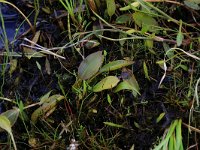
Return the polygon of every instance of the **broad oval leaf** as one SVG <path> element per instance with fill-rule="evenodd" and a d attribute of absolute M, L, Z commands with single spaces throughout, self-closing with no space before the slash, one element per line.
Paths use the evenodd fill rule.
<path fill-rule="evenodd" d="M 156 30 L 156 26 L 158 26 L 158 24 L 156 20 L 152 17 L 144 13 L 139 12 L 135 12 L 133 15 L 133 18 L 136 24 L 140 27 L 142 27 L 142 29 L 145 33 L 146 31 L 155 32 L 159 30 Z"/>
<path fill-rule="evenodd" d="M 0 128 L 1 128 L 5 130 L 10 134 L 12 134 L 11 129 L 11 124 L 9 120 L 6 116 L 0 115 Z"/>
<path fill-rule="evenodd" d="M 13 126 L 17 120 L 19 115 L 19 111 L 21 111 L 17 108 L 12 108 L 14 109 L 7 110 L 7 111 L 2 113 L 1 116 L 5 116 L 10 122 L 11 126 Z M 1 133 L 1 129 L 0 127 L 0 131 Z"/>
<path fill-rule="evenodd" d="M 103 66 L 99 71 L 101 74 L 103 72 L 116 70 L 126 66 L 130 65 L 134 63 L 134 61 L 128 60 L 115 60 L 117 61 L 113 61 Z"/>
<path fill-rule="evenodd" d="M 115 0 L 106 0 L 107 8 L 108 14 L 110 17 L 115 14 L 116 7 Z"/>
<path fill-rule="evenodd" d="M 93 87 L 93 92 L 100 92 L 107 89 L 110 89 L 116 86 L 120 80 L 119 81 L 118 77 L 114 76 L 109 76 L 103 79 L 99 82 Z"/>
<path fill-rule="evenodd" d="M 97 73 L 103 62 L 104 58 L 104 56 L 101 51 L 97 51 L 97 52 L 91 54 L 84 59 L 81 63 L 78 69 L 78 74 L 79 78 L 81 78 L 83 80 L 89 79 L 90 78 Z"/>

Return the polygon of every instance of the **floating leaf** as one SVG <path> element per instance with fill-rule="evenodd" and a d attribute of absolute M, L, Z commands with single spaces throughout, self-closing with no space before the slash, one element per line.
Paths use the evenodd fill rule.
<path fill-rule="evenodd" d="M 31 121 L 35 124 L 37 121 L 39 117 L 44 116 L 47 112 L 49 116 L 50 114 L 49 112 L 53 113 L 52 112 L 54 111 L 57 104 L 57 103 L 63 99 L 64 99 L 64 96 L 57 94 L 55 95 L 53 95 L 43 102 L 45 103 L 41 104 L 43 105 L 41 106 L 32 113 L 31 117 Z M 47 92 L 46 96 L 47 98 L 47 94 L 48 94 Z"/>
<path fill-rule="evenodd" d="M 101 92 L 103 90 L 110 89 L 116 86 L 120 80 L 115 76 L 109 76 L 103 79 L 99 82 L 93 87 L 93 92 Z"/>
<path fill-rule="evenodd" d="M 115 14 L 116 7 L 115 0 L 106 0 L 107 7 L 108 15 L 111 17 L 113 17 L 111 16 Z"/>
<path fill-rule="evenodd" d="M 113 61 L 103 66 L 99 71 L 101 74 L 103 72 L 116 70 L 126 66 L 130 65 L 134 63 L 134 61 L 128 60 L 115 60 L 117 61 Z"/>
<path fill-rule="evenodd" d="M 11 126 L 13 126 L 17 120 L 19 115 L 19 109 L 15 107 L 13 109 L 7 110 L 7 111 L 2 113 L 1 116 L 5 116 L 10 122 Z M 1 133 L 1 129 L 0 127 L 0 131 Z"/>
<path fill-rule="evenodd" d="M 90 78 L 97 73 L 103 62 L 104 58 L 104 56 L 103 56 L 101 51 L 97 51 L 97 52 L 91 54 L 84 59 L 81 63 L 78 69 L 78 74 L 79 78 L 81 78 L 83 80 L 89 79 Z"/>
<path fill-rule="evenodd" d="M 103 122 L 105 125 L 114 127 L 119 128 L 124 128 L 124 126 L 122 125 L 117 124 L 110 122 Z"/>
<path fill-rule="evenodd" d="M 159 25 L 158 24 L 156 20 L 152 17 L 144 13 L 139 12 L 135 12 L 133 15 L 133 18 L 136 24 L 140 27 L 142 27 L 143 32 L 150 31 L 150 32 L 154 32 L 158 31 L 156 30 L 157 28 L 155 27 Z"/>

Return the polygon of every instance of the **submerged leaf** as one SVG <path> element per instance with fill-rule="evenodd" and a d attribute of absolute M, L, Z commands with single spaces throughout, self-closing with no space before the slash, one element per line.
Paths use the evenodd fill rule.
<path fill-rule="evenodd" d="M 104 56 L 103 56 L 101 51 L 97 51 L 97 52 L 91 54 L 84 59 L 81 63 L 78 69 L 78 74 L 79 78 L 81 78 L 83 80 L 89 79 L 90 78 L 97 73 L 103 62 L 104 58 Z"/>
<path fill-rule="evenodd" d="M 158 24 L 156 20 L 152 17 L 144 13 L 139 12 L 135 12 L 133 15 L 133 18 L 136 24 L 140 27 L 142 27 L 143 32 L 149 31 L 151 32 L 155 32 L 156 30 L 156 26 L 158 26 Z"/>
<path fill-rule="evenodd" d="M 116 86 L 120 80 L 115 76 L 109 76 L 103 79 L 99 82 L 93 87 L 93 92 L 101 92 L 103 90 L 110 89 Z"/>
<path fill-rule="evenodd" d="M 130 65 L 134 63 L 134 61 L 128 60 L 115 60 L 117 61 L 113 61 L 103 66 L 99 71 L 101 74 L 103 72 L 116 70 L 126 66 Z"/>

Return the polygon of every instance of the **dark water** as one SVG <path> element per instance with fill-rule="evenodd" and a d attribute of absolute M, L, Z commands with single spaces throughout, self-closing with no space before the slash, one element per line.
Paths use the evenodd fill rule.
<path fill-rule="evenodd" d="M 18 35 L 22 33 L 23 33 L 24 29 L 24 25 L 20 26 L 19 21 L 19 16 L 17 12 L 12 8 L 6 5 L 2 4 L 0 4 L 0 35 L 0 50 L 4 48 L 5 42 L 5 38 L 9 40 L 8 41 L 9 43 L 13 43 L 15 38 Z M 6 36 L 4 33 L 3 24 L 5 26 Z M 17 28 L 18 30 L 18 31 L 16 30 Z"/>

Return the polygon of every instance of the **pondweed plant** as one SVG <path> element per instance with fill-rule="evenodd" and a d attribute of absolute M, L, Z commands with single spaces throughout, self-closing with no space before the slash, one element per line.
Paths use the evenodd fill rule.
<path fill-rule="evenodd" d="M 62 0 L 58 1 L 45 1 L 45 6 L 50 8 L 51 17 L 47 18 L 47 12 L 41 19 L 46 21 L 51 25 L 57 25 L 57 20 L 62 21 L 67 29 L 57 27 L 63 32 L 50 32 L 49 28 L 37 27 L 36 34 L 24 38 L 21 47 L 29 48 L 34 53 L 21 55 L 16 61 L 16 56 L 12 56 L 14 61 L 8 61 L 14 69 L 8 70 L 4 75 L 6 80 L 2 95 L 9 98 L 0 97 L 2 101 L 1 105 L 6 105 L 6 109 L 2 113 L 4 123 L 0 124 L 7 132 L 14 135 L 11 139 L 13 145 L 9 146 L 21 149 L 27 145 L 27 149 L 85 149 L 154 149 L 173 149 L 177 150 L 186 149 L 190 144 L 197 145 L 198 136 L 188 135 L 183 134 L 182 124 L 196 132 L 192 126 L 195 120 L 198 128 L 198 115 L 191 120 L 191 126 L 186 126 L 185 120 L 188 120 L 187 111 L 197 112 L 199 104 L 198 96 L 199 78 L 199 64 L 197 34 L 198 23 L 194 21 L 199 19 L 195 9 L 191 10 L 183 4 L 188 2 L 153 0 L 118 1 L 112 0 L 101 1 L 95 0 L 77 2 L 72 0 Z M 36 10 L 35 18 L 40 18 L 39 8 L 44 6 L 41 1 L 35 0 L 34 3 L 28 3 L 28 9 Z M 191 142 L 188 146 L 184 143 L 188 138 Z M 43 38 L 52 43 L 50 47 Z M 186 15 L 182 15 L 187 10 L 189 21 Z M 82 11 L 83 6 L 89 9 Z M 173 6 L 177 11 L 167 6 Z M 167 113 L 166 120 L 162 119 Z M 53 38 L 56 34 L 59 38 Z M 71 49 L 77 49 L 76 53 Z M 162 135 L 162 139 L 156 140 Z M 13 84 L 16 80 L 21 81 Z M 58 3 L 62 5 L 53 6 Z M 17 105 L 17 108 L 10 108 Z M 170 124 L 169 128 L 166 124 Z"/>

